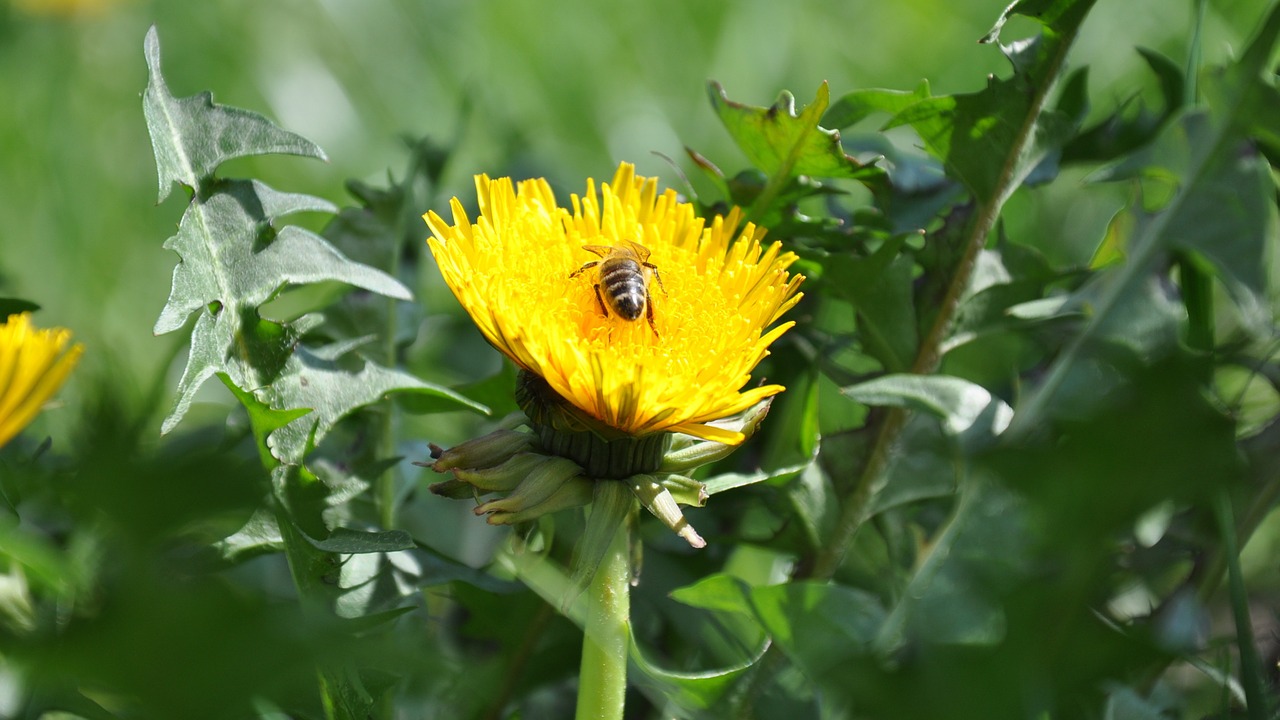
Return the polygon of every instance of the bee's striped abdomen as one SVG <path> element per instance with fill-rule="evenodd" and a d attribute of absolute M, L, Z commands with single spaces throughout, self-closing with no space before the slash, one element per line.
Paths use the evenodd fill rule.
<path fill-rule="evenodd" d="M 644 312 L 647 299 L 647 284 L 641 265 L 631 258 L 607 258 L 600 266 L 600 280 L 603 293 L 612 309 L 620 316 L 629 321 L 638 320 Z"/>

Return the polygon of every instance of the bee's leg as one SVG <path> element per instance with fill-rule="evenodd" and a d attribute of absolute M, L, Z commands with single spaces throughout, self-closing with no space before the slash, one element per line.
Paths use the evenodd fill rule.
<path fill-rule="evenodd" d="M 653 272 L 654 276 L 657 280 L 659 285 L 662 290 L 664 295 L 667 294 L 657 267 L 653 264 L 648 262 L 641 263 Z"/>
<path fill-rule="evenodd" d="M 593 286 L 600 307 L 605 317 L 609 317 L 609 313 L 602 296 L 599 283 L 597 283 Z"/>
<path fill-rule="evenodd" d="M 573 278 L 586 270 L 594 267 L 598 265 L 600 261 L 593 261 L 585 264 L 577 270 L 573 272 L 569 275 L 569 278 Z"/>
<path fill-rule="evenodd" d="M 654 333 L 655 337 L 661 337 L 657 330 L 654 320 L 654 312 L 652 299 L 646 289 L 646 317 L 649 325 Z"/>

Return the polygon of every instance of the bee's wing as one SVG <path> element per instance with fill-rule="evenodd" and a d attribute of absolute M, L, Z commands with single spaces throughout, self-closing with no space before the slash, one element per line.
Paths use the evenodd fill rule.
<path fill-rule="evenodd" d="M 628 249 L 636 255 L 638 261 L 642 263 L 648 260 L 651 253 L 649 249 L 637 242 L 627 239 L 621 241 L 621 245 Z"/>
<path fill-rule="evenodd" d="M 585 245 L 581 248 L 588 251 L 603 257 L 608 257 L 614 250 L 613 246 L 601 245 Z"/>

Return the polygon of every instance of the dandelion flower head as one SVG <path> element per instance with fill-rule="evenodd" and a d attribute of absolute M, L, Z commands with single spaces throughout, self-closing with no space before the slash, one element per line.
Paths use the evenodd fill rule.
<path fill-rule="evenodd" d="M 729 444 L 742 442 L 742 434 L 707 423 L 736 414 L 783 390 L 778 384 L 747 388 L 754 367 L 768 354 L 768 346 L 794 324 L 777 322 L 802 297 L 797 291 L 803 277 L 786 272 L 797 257 L 776 244 L 762 246 L 763 230 L 749 223 L 738 233 L 739 211 L 705 222 L 672 189 L 659 193 L 656 179 L 635 176 L 633 165 L 622 163 L 610 184 L 588 180 L 585 195 L 571 197 L 571 208 L 560 208 L 546 180 L 513 181 L 476 176 L 479 216 L 472 222 L 457 197 L 451 202 L 453 225 L 433 212 L 424 216 L 431 230 L 430 247 L 447 283 L 489 342 L 586 416 L 628 435 L 643 436 L 659 432 L 680 432 Z M 626 319 L 602 306 L 594 286 L 602 281 L 598 269 L 570 275 L 600 256 L 582 248 L 588 245 L 618 247 L 630 242 L 644 246 L 657 272 L 644 268 L 655 323 Z"/>

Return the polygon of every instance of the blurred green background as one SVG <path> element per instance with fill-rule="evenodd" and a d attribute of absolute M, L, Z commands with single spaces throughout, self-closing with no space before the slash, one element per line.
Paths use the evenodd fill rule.
<path fill-rule="evenodd" d="M 655 151 L 675 158 L 691 174 L 681 147 L 693 147 L 732 175 L 746 163 L 708 106 L 705 81 L 716 78 L 736 101 L 766 106 L 785 88 L 805 104 L 825 79 L 834 97 L 866 86 L 910 89 L 926 78 L 936 94 L 973 91 L 1008 65 L 996 48 L 977 45 L 1007 0 L 923 0 L 892 2 L 669 0 L 626 3 L 530 0 L 282 0 L 276 1 L 0 0 L 0 293 L 41 303 L 38 324 L 67 326 L 89 347 L 81 368 L 61 394 L 63 408 L 45 413 L 28 433 L 35 442 L 47 435 L 64 451 L 95 384 L 108 380 L 126 402 L 137 403 L 154 386 L 166 410 L 185 362 L 184 331 L 156 339 L 150 330 L 167 296 L 176 256 L 160 246 L 175 230 L 187 198 L 178 191 L 157 208 L 156 170 L 140 106 L 146 75 L 141 44 L 150 24 L 159 27 L 165 77 L 178 97 L 211 89 L 217 102 L 257 111 L 322 145 L 330 163 L 276 156 L 235 161 L 222 174 L 258 178 L 277 188 L 350 204 L 343 183 L 351 177 L 381 186 L 408 163 L 403 137 L 430 136 L 453 153 L 430 204 L 441 211 L 455 193 L 471 205 L 473 172 L 548 177 L 563 195 L 581 191 L 586 177 L 608 178 L 620 160 L 635 161 L 641 172 L 682 188 L 678 174 Z M 1102 117 L 1125 103 L 1157 102 L 1155 82 L 1134 47 L 1152 48 L 1182 64 L 1192 40 L 1192 0 L 1098 0 L 1073 51 L 1074 66 L 1088 65 L 1094 117 Z M 1043 251 L 1055 264 L 1084 263 L 1128 191 L 1121 184 L 1085 190 L 1086 167 L 1047 187 L 1017 193 L 1004 212 L 1005 232 Z M 428 260 L 414 289 L 428 307 L 417 348 L 415 372 L 450 385 L 496 370 L 498 361 L 463 320 L 440 322 L 439 316 L 459 313 Z M 1211 1 L 1203 27 L 1203 64 L 1213 65 L 1239 52 L 1268 3 L 1263 0 Z M 465 546 L 466 536 L 493 535 L 464 505 L 439 503 L 405 521 L 432 548 Z M 75 492 L 110 510 L 168 487 L 169 475 L 155 472 L 156 486 L 124 483 L 110 466 L 76 479 Z M 203 511 L 208 503 L 190 490 L 237 472 L 195 457 L 177 468 L 188 484 L 176 496 Z M 210 405 L 190 415 L 182 429 L 223 419 L 233 399 L 220 383 L 209 382 L 199 398 Z M 1275 571 L 1276 532 L 1263 532 L 1244 562 L 1252 577 Z M 430 420 L 442 434 L 426 437 L 447 446 L 466 436 L 474 415 L 459 424 Z M 211 432 L 167 448 L 183 457 L 216 444 Z M 255 486 L 240 488 L 225 503 L 240 509 L 253 503 Z M 218 620 L 196 613 L 190 625 L 216 629 Z M 1008 41 L 1030 27 L 1014 22 L 1002 36 Z M 297 220 L 317 230 L 327 218 L 312 216 Z M 157 442 L 160 412 L 146 437 Z M 494 604 L 493 615 L 511 615 L 510 606 Z M 115 641 L 103 643 L 102 658 L 117 650 Z M 264 615 L 263 624 L 293 628 Z"/>
<path fill-rule="evenodd" d="M 653 151 L 682 159 L 682 145 L 694 147 L 732 174 L 745 165 L 707 104 L 705 83 L 713 77 L 737 100 L 766 106 L 785 88 L 807 103 L 822 80 L 830 81 L 833 97 L 862 86 L 908 89 L 927 77 L 936 94 L 972 90 L 1007 65 L 997 49 L 977 45 L 1006 0 L 923 0 L 896 2 L 665 0 L 631 3 L 437 0 L 309 0 L 188 2 L 5 0 L 0 7 L 0 293 L 41 303 L 39 324 L 68 326 L 88 347 L 84 365 L 62 397 L 74 408 L 78 383 L 106 375 L 131 394 L 162 377 L 170 392 L 183 365 L 182 333 L 155 339 L 150 329 L 165 300 L 176 256 L 160 245 L 174 231 L 186 198 L 179 192 L 156 208 L 156 175 L 139 99 L 146 81 L 141 42 L 149 24 L 159 27 L 166 76 L 176 96 L 212 90 L 216 101 L 258 111 L 323 146 L 330 163 L 275 157 L 224 166 L 222 174 L 258 177 L 282 190 L 308 192 L 345 205 L 347 177 L 383 184 L 389 170 L 400 174 L 407 160 L 401 136 L 430 136 L 455 150 L 432 205 L 443 209 L 450 194 L 470 194 L 472 173 L 547 175 L 562 194 L 581 190 L 586 176 L 608 177 L 620 159 L 679 188 L 677 175 Z M 1187 52 L 1193 10 L 1190 0 L 1107 0 L 1093 10 L 1074 52 L 1075 64 L 1089 64 L 1094 113 L 1102 114 L 1144 90 L 1154 98 L 1153 82 L 1133 47 L 1154 47 L 1181 63 Z M 1016 229 L 1019 217 L 1035 217 L 1034 227 L 1062 232 L 1061 238 L 1039 238 L 1044 248 L 1092 247 L 1114 207 L 1097 191 L 1086 200 L 1057 189 L 1054 195 L 1025 194 L 1012 203 L 1005 219 Z M 1206 63 L 1220 61 L 1242 45 L 1263 11 L 1262 0 L 1211 2 L 1203 42 Z M 210 383 L 201 398 L 230 401 L 223 388 Z M 57 430 L 68 412 L 42 417 L 46 429 Z M 433 267 L 424 267 L 424 282 L 435 282 Z"/>

